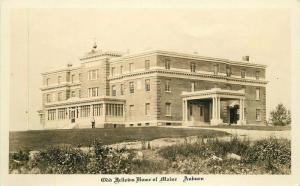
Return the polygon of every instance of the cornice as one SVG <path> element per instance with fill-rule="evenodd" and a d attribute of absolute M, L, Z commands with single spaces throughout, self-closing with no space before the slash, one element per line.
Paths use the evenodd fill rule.
<path fill-rule="evenodd" d="M 170 70 L 156 69 L 155 70 L 151 70 L 139 72 L 128 74 L 121 75 L 116 77 L 111 77 L 107 79 L 112 80 L 119 80 L 125 78 L 133 77 L 147 74 L 151 74 L 156 73 L 161 74 L 165 74 L 182 75 L 190 77 L 197 77 L 213 79 L 217 80 L 221 80 L 238 82 L 253 83 L 262 84 L 264 85 L 268 83 L 268 81 L 262 80 L 257 80 L 242 78 L 229 77 L 221 75 L 207 74 L 195 73 L 189 72 L 191 73 L 186 72 L 174 71 Z"/>
<path fill-rule="evenodd" d="M 79 82 L 75 83 L 69 83 L 58 85 L 45 86 L 40 88 L 42 91 L 47 90 L 55 89 L 60 88 L 68 88 L 76 86 L 80 86 L 82 84 Z"/>

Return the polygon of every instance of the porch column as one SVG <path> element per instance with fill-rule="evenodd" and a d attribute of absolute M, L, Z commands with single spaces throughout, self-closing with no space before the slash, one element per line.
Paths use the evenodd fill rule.
<path fill-rule="evenodd" d="M 183 100 L 183 121 L 184 123 L 187 122 L 188 118 L 187 114 L 188 110 L 187 104 L 188 100 Z"/>
<path fill-rule="evenodd" d="M 93 105 L 91 103 L 90 108 L 90 117 L 92 117 L 94 113 L 93 112 Z"/>
<path fill-rule="evenodd" d="M 214 98 L 213 96 L 212 114 L 211 125 L 218 125 L 223 123 L 223 122 L 220 117 L 220 97 L 216 96 Z"/>
<path fill-rule="evenodd" d="M 182 107 L 182 119 L 184 123 L 185 121 L 185 102 L 187 101 L 183 100 Z"/>
<path fill-rule="evenodd" d="M 103 115 L 104 123 L 106 120 L 106 104 L 107 103 L 103 102 Z"/>
<path fill-rule="evenodd" d="M 243 99 L 243 118 L 244 124 L 246 124 L 245 115 L 245 99 L 243 97 L 242 101 Z"/>
<path fill-rule="evenodd" d="M 213 104 L 212 102 L 212 119 L 215 119 L 216 117 L 216 99 L 214 96 L 212 99 Z"/>
<path fill-rule="evenodd" d="M 240 112 L 239 116 L 240 115 L 239 121 L 238 119 L 238 124 L 241 125 L 245 124 L 244 115 L 244 98 L 240 98 L 239 103 L 240 110 L 239 108 Z"/>

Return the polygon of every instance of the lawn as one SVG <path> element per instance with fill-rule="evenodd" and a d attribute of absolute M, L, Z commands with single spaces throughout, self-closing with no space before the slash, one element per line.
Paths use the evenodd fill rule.
<path fill-rule="evenodd" d="M 198 126 L 201 128 L 216 128 L 233 129 L 237 129 L 252 130 L 256 130 L 273 131 L 280 131 L 291 130 L 291 126 L 290 125 L 286 126 L 264 126 L 248 125 L 239 126 L 241 125 L 219 125 L 217 126 Z"/>
<path fill-rule="evenodd" d="M 86 146 L 90 145 L 92 141 L 96 138 L 100 139 L 103 144 L 112 144 L 125 141 L 148 140 L 152 140 L 160 138 L 172 137 L 174 138 L 178 137 L 197 136 L 204 138 L 231 135 L 225 132 L 199 128 L 199 129 L 170 128 L 150 127 L 142 127 L 140 128 L 122 128 L 108 129 L 104 128 L 92 129 L 75 129 L 53 130 L 26 131 L 18 132 L 10 132 L 9 137 L 9 151 L 16 151 L 20 149 L 24 149 L 37 150 L 45 149 L 45 147 L 62 144 L 71 145 L 79 145 Z"/>

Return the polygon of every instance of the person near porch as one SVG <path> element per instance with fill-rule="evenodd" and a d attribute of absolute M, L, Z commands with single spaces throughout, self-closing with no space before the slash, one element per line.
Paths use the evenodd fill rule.
<path fill-rule="evenodd" d="M 92 117 L 91 124 L 92 124 L 92 128 L 95 128 L 95 121 L 94 117 Z"/>

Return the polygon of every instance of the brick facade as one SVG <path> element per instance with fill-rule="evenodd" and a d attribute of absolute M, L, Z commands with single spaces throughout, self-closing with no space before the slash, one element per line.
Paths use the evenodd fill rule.
<path fill-rule="evenodd" d="M 108 117 L 94 116 L 94 109 L 89 116 L 95 118 L 97 126 L 107 127 L 111 124 L 115 124 L 128 126 L 182 125 L 183 117 L 183 92 L 201 92 L 217 88 L 234 91 L 244 90 L 245 119 L 247 124 L 261 124 L 265 122 L 266 118 L 266 95 L 265 66 L 247 62 L 238 62 L 222 59 L 210 58 L 206 58 L 196 55 L 184 54 L 172 52 L 155 50 L 137 54 L 121 55 L 114 53 L 105 53 L 98 51 L 94 51 L 89 53 L 80 59 L 81 63 L 80 67 L 74 67 L 70 66 L 65 69 L 43 73 L 43 87 L 41 87 L 43 98 L 42 120 L 45 128 L 52 128 L 48 126 L 55 121 L 48 122 L 47 111 L 50 109 L 56 109 L 63 108 L 76 110 L 77 114 L 75 118 L 78 122 L 80 126 L 90 126 L 82 123 L 89 122 L 88 116 L 84 121 L 78 114 L 82 105 L 87 104 L 92 110 L 98 99 L 103 98 L 101 103 L 106 109 L 105 114 L 111 112 L 118 115 L 120 110 L 118 103 L 122 103 L 122 119 L 114 119 L 113 115 Z M 194 120 L 200 120 L 199 112 L 204 113 L 202 120 L 206 123 L 212 116 L 211 110 L 212 104 L 212 99 L 196 99 L 189 101 L 189 108 L 196 112 L 193 116 Z M 220 115 L 224 123 L 230 122 L 230 105 L 237 100 L 220 97 Z M 97 70 L 94 80 L 89 77 L 92 70 Z M 66 113 L 66 118 L 60 123 L 68 123 L 71 116 Z M 92 88 L 97 88 L 97 95 L 91 97 Z M 62 94 L 62 99 L 58 100 L 58 93 Z M 201 111 L 199 104 L 205 105 Z M 113 104 L 117 106 L 107 107 L 108 104 Z M 242 77 L 242 71 L 245 71 L 245 77 Z M 71 97 L 76 97 L 73 102 Z M 257 93 L 259 93 L 259 99 L 257 99 Z M 170 68 L 166 67 L 168 62 Z M 51 99 L 47 100 L 49 94 Z"/>

